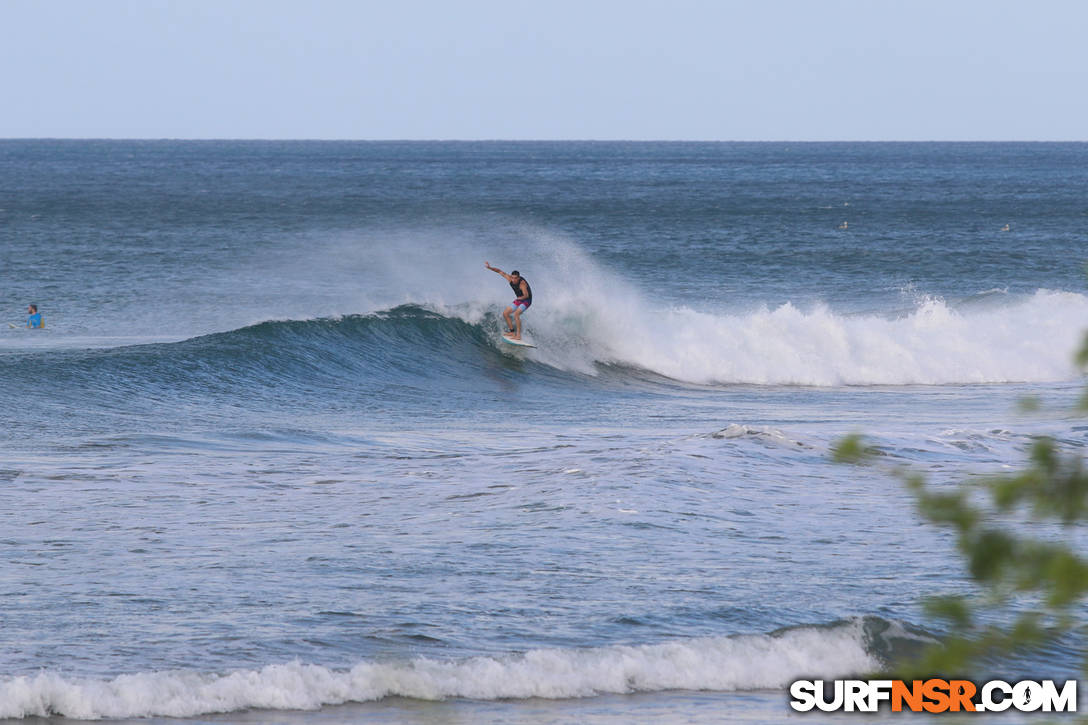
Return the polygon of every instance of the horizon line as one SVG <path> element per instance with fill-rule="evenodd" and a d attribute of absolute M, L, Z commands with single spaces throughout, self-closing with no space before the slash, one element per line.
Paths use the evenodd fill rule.
<path fill-rule="evenodd" d="M 0 141 L 173 141 L 196 142 L 264 142 L 395 143 L 677 143 L 723 143 L 779 144 L 788 143 L 806 144 L 881 143 L 905 144 L 916 143 L 955 143 L 959 144 L 980 143 L 1053 143 L 1057 144 L 1088 143 L 1088 139 L 903 139 L 665 139 L 583 138 L 344 138 L 318 137 L 254 137 L 226 136 L 218 137 L 130 136 L 3 136 Z"/>

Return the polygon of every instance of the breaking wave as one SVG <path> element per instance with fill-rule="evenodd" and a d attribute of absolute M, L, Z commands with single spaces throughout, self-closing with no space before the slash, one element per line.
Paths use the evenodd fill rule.
<path fill-rule="evenodd" d="M 296 662 L 219 674 L 185 671 L 126 674 L 107 680 L 73 678 L 50 672 L 0 681 L 0 719 L 58 715 L 79 719 L 150 717 L 182 717 L 256 709 L 307 710 L 350 702 L 367 702 L 395 696 L 427 700 L 462 698 L 482 700 L 539 698 L 564 699 L 601 695 L 674 690 L 726 691 L 785 688 L 793 679 L 816 674 L 828 678 L 871 672 L 881 665 L 882 649 L 891 645 L 898 626 L 873 617 L 823 626 L 790 628 L 769 634 L 691 639 L 636 646 L 616 646 L 582 649 L 541 649 L 510 656 L 480 656 L 458 662 L 421 658 L 399 663 L 362 662 L 345 671 Z"/>

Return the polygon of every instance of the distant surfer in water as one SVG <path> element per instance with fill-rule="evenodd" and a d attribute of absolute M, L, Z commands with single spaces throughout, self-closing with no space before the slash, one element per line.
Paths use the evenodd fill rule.
<path fill-rule="evenodd" d="M 27 328 L 36 329 L 40 329 L 44 327 L 44 322 L 41 313 L 39 312 L 36 304 L 28 304 L 28 314 L 26 326 Z"/>
<path fill-rule="evenodd" d="M 485 267 L 505 278 L 509 283 L 516 295 L 516 299 L 502 313 L 509 331 L 504 335 L 514 340 L 521 340 L 522 329 L 521 316 L 532 304 L 532 293 L 530 285 L 525 278 L 521 277 L 519 272 L 515 270 L 508 274 L 485 261 Z"/>

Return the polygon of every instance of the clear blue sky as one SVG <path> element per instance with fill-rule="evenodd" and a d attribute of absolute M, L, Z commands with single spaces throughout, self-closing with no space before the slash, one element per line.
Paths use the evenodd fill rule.
<path fill-rule="evenodd" d="M 379 0 L 0 0 L 0 137 L 420 139 L 916 140 L 1088 140 L 1088 3 L 1083 0 L 597 0 Z"/>

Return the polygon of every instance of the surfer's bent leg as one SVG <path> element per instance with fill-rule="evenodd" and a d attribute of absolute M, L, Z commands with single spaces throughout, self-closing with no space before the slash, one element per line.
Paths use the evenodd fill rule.
<path fill-rule="evenodd" d="M 513 307 L 507 307 L 503 312 L 503 316 L 505 320 L 508 333 L 512 333 L 515 332 L 515 326 L 514 322 L 511 318 L 511 314 L 514 310 L 513 311 Z"/>
<path fill-rule="evenodd" d="M 513 339 L 520 340 L 522 336 L 522 326 L 521 315 L 528 309 L 530 305 L 521 300 L 516 300 L 513 306 L 516 323 L 516 332 Z"/>

